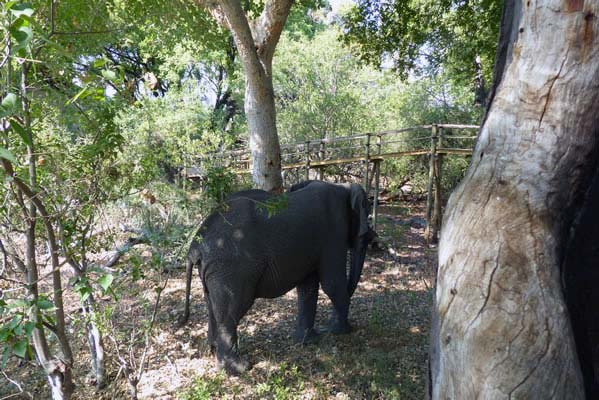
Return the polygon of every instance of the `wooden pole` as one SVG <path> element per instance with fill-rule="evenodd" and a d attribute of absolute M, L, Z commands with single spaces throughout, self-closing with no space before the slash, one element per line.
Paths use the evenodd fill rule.
<path fill-rule="evenodd" d="M 322 162 L 324 160 L 326 156 L 326 151 L 325 149 L 326 143 L 323 141 L 320 142 L 319 157 Z M 320 167 L 319 170 L 319 178 L 320 180 L 324 180 L 324 167 Z"/>
<path fill-rule="evenodd" d="M 434 178 L 434 204 L 433 217 L 432 219 L 433 223 L 432 240 L 436 243 L 438 240 L 438 233 L 440 232 L 442 219 L 442 204 L 441 181 L 443 154 L 437 154 L 435 158 Z M 438 148 L 443 146 L 443 140 L 444 132 L 442 128 L 438 128 L 438 137 L 439 143 Z"/>
<path fill-rule="evenodd" d="M 308 180 L 310 179 L 309 173 L 310 169 L 310 142 L 306 140 L 305 145 L 305 179 Z"/>
<path fill-rule="evenodd" d="M 381 161 L 379 160 L 374 162 L 375 176 L 375 190 L 373 204 L 373 228 L 376 232 L 377 221 L 378 217 L 378 201 L 379 193 L 380 177 L 380 173 Z"/>
<path fill-rule="evenodd" d="M 437 125 L 433 125 L 431 129 L 431 142 L 429 160 L 429 172 L 428 185 L 427 198 L 426 215 L 426 219 L 425 238 L 429 244 L 431 240 L 432 208 L 433 208 L 433 185 L 435 169 L 436 148 L 437 136 Z"/>
<path fill-rule="evenodd" d="M 378 200 L 380 188 L 380 172 L 382 160 L 376 160 L 375 163 L 375 191 L 373 205 L 373 229 L 376 231 L 377 222 L 378 218 Z M 376 141 L 376 153 L 378 157 L 381 153 L 381 134 L 377 134 Z"/>
<path fill-rule="evenodd" d="M 366 159 L 364 163 L 364 181 L 363 185 L 367 194 L 370 192 L 369 170 L 370 156 L 370 141 L 371 135 L 369 132 L 366 137 L 365 150 L 366 155 Z"/>

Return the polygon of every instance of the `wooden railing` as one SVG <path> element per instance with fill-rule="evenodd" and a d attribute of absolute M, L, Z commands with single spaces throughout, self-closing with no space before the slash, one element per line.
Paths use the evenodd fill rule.
<path fill-rule="evenodd" d="M 376 227 L 378 208 L 378 200 L 380 181 L 380 165 L 382 161 L 399 157 L 425 155 L 429 155 L 429 175 L 426 217 L 427 221 L 426 235 L 429 240 L 435 240 L 440 228 L 441 214 L 441 164 L 443 156 L 447 154 L 471 155 L 479 125 L 433 124 L 348 136 L 313 140 L 281 146 L 281 159 L 285 185 L 290 185 L 302 179 L 324 178 L 325 169 L 330 166 L 353 163 L 361 163 L 364 189 L 370 194 L 373 185 L 373 222 Z M 187 173 L 188 177 L 201 177 L 204 163 L 226 165 L 238 174 L 251 173 L 251 160 L 249 148 L 212 154 L 198 159 L 193 173 Z M 317 171 L 317 176 L 310 175 L 312 171 Z"/>

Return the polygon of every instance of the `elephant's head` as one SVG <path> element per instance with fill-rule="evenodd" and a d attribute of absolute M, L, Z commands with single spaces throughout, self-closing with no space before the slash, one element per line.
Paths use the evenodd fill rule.
<path fill-rule="evenodd" d="M 351 210 L 349 223 L 350 231 L 349 244 L 350 242 L 350 271 L 348 279 L 348 291 L 351 296 L 355 290 L 361 276 L 366 253 L 368 246 L 377 235 L 370 227 L 368 223 L 369 207 L 366 191 L 360 185 L 356 184 L 344 184 L 340 185 L 348 191 L 349 206 Z M 297 191 L 307 187 L 314 183 L 318 183 L 320 181 L 307 180 L 294 185 L 289 190 L 289 192 Z"/>
<path fill-rule="evenodd" d="M 350 271 L 348 281 L 348 291 L 351 296 L 355 290 L 360 279 L 366 253 L 368 246 L 377 235 L 370 227 L 368 223 L 369 206 L 366 193 L 360 185 L 352 183 L 349 187 L 349 192 L 351 211 L 352 216 L 351 220 L 350 241 L 351 245 L 350 250 Z"/>

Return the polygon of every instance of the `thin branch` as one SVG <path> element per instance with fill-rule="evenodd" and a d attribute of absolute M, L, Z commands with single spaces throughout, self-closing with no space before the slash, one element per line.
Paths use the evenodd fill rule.
<path fill-rule="evenodd" d="M 34 397 L 30 392 L 26 392 L 18 382 L 9 378 L 7 374 L 3 371 L 0 371 L 6 380 L 15 386 L 16 386 L 19 391 L 19 393 L 8 395 L 4 397 L 0 398 L 0 400 L 6 400 L 15 397 L 19 396 L 26 395 L 31 399 L 35 398 Z"/>
<path fill-rule="evenodd" d="M 137 379 L 140 380 L 142 375 L 148 350 L 150 347 L 149 343 L 151 336 L 150 334 L 152 330 L 155 323 L 158 310 L 160 303 L 161 295 L 166 287 L 168 280 L 168 274 L 167 277 L 164 282 L 164 283 L 157 294 L 157 297 L 155 302 L 152 316 L 150 322 L 149 326 L 147 329 L 145 337 L 145 345 L 144 349 L 139 366 L 137 374 Z"/>

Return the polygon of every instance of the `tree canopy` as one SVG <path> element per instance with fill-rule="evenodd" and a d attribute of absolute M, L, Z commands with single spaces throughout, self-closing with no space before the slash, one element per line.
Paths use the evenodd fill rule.
<path fill-rule="evenodd" d="M 474 89 L 484 91 L 479 96 L 484 97 L 491 79 L 498 37 L 500 17 L 503 1 L 497 0 L 475 0 L 471 1 L 451 0 L 433 1 L 427 0 L 393 1 L 359 0 L 342 19 L 342 25 L 344 30 L 343 41 L 350 46 L 362 60 L 377 65 L 391 65 L 404 79 L 413 74 L 417 76 L 434 74 L 442 70 L 447 71 L 451 77 L 465 84 L 472 84 Z"/>

